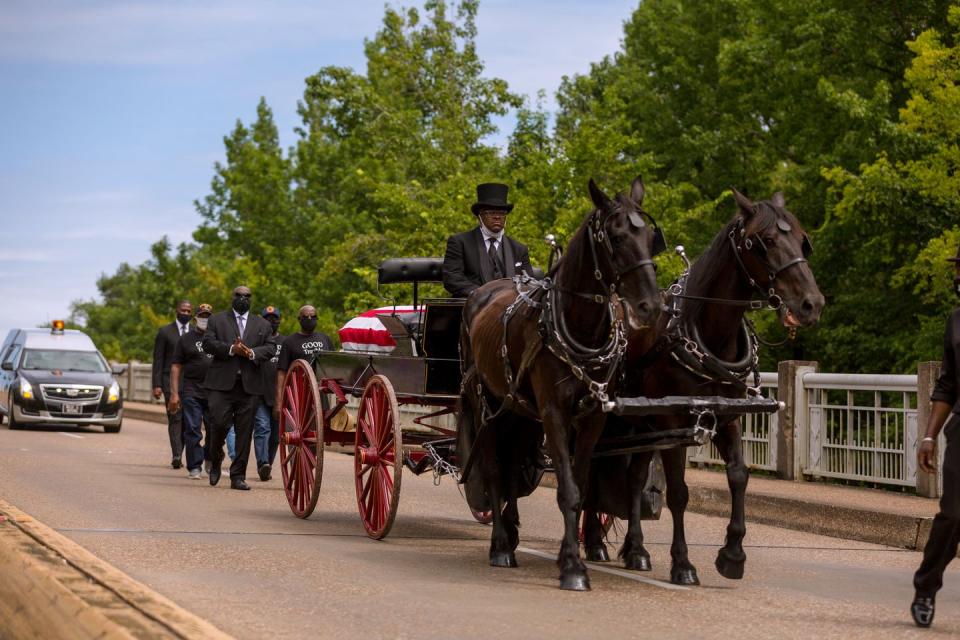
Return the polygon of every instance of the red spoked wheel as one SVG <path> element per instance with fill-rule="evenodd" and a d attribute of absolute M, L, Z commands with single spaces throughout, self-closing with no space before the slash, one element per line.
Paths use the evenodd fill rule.
<path fill-rule="evenodd" d="M 279 426 L 280 436 L 279 454 L 284 490 L 292 512 L 299 518 L 308 518 L 315 508 L 318 500 L 321 485 L 323 454 L 322 419 L 317 381 L 312 369 L 306 361 L 296 359 L 287 372 L 284 384 Z"/>
<path fill-rule="evenodd" d="M 357 500 L 360 516 L 368 535 L 374 539 L 382 539 L 390 532 L 397 510 L 401 480 L 402 460 L 402 435 L 399 420 L 399 408 L 392 385 L 386 377 L 378 374 L 371 377 L 367 383 L 358 409 L 354 460 Z"/>
<path fill-rule="evenodd" d="M 493 520 L 493 515 L 492 511 L 477 511 L 471 510 L 472 515 L 476 521 L 482 524 L 490 524 Z"/>
<path fill-rule="evenodd" d="M 614 525 L 614 516 L 604 512 L 595 512 L 596 516 L 599 520 L 603 538 L 606 539 L 607 535 Z M 579 543 L 584 544 L 584 531 L 583 520 L 585 516 L 585 512 L 581 512 L 581 518 L 579 530 Z"/>

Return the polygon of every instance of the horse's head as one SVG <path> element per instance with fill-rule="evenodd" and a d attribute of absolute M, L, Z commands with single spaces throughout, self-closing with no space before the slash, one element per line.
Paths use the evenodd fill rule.
<path fill-rule="evenodd" d="M 590 179 L 589 186 L 591 198 L 596 208 L 587 223 L 594 254 L 595 276 L 608 287 L 609 293 L 615 293 L 622 299 L 629 325 L 634 329 L 653 324 L 659 315 L 661 303 L 652 257 L 666 248 L 662 233 L 651 216 L 642 209 L 645 185 L 639 176 L 633 182 L 629 194 L 622 193 L 611 199 Z"/>
<path fill-rule="evenodd" d="M 769 200 L 755 203 L 734 189 L 734 194 L 738 207 L 739 222 L 731 229 L 730 238 L 742 268 L 752 285 L 770 299 L 771 305 L 778 306 L 781 320 L 786 327 L 813 326 L 818 321 L 825 301 L 807 261 L 813 249 L 809 238 L 796 217 L 786 209 L 783 194 L 778 192 Z"/>

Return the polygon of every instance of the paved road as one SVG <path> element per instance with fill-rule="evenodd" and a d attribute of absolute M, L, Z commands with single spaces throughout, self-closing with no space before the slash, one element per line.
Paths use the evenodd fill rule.
<path fill-rule="evenodd" d="M 324 638 L 537 638 L 570 637 L 831 638 L 956 637 L 960 632 L 960 562 L 948 571 L 934 630 L 915 630 L 907 615 L 911 575 L 920 558 L 916 553 L 757 525 L 749 526 L 747 574 L 742 581 L 727 581 L 713 570 L 713 559 L 724 532 L 724 520 L 688 514 L 688 540 L 704 586 L 687 590 L 668 589 L 670 519 L 645 527 L 655 569 L 648 574 L 591 573 L 592 593 L 559 592 L 554 564 L 545 557 L 558 549 L 559 518 L 553 490 L 544 489 L 522 503 L 520 569 L 492 569 L 485 564 L 489 529 L 474 522 L 449 478 L 436 488 L 429 477 L 404 476 L 398 519 L 388 540 L 375 543 L 366 537 L 356 514 L 350 457 L 327 453 L 321 505 L 308 521 L 291 516 L 278 482 L 252 482 L 253 492 L 239 492 L 186 479 L 185 472 L 169 469 L 165 426 L 127 419 L 120 435 L 104 435 L 99 429 L 10 431 L 0 426 L 0 496 L 64 534 L 137 579 L 237 637 Z"/>

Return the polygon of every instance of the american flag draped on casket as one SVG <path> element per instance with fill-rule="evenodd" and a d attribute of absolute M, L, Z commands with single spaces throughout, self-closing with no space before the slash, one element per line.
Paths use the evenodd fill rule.
<path fill-rule="evenodd" d="M 377 317 L 379 315 L 395 315 L 405 324 L 412 326 L 418 323 L 422 316 L 423 308 L 418 309 L 410 305 L 383 307 L 369 310 L 355 317 L 345 324 L 338 332 L 342 350 L 346 351 L 366 353 L 388 353 L 394 350 L 396 343 L 394 339 Z"/>

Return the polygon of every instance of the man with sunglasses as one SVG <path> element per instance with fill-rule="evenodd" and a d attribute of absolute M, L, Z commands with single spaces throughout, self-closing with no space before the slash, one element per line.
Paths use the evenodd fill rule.
<path fill-rule="evenodd" d="M 316 355 L 322 351 L 333 351 L 332 339 L 326 334 L 315 330 L 318 322 L 316 308 L 310 305 L 305 305 L 298 310 L 298 319 L 301 329 L 296 333 L 286 337 L 283 341 L 280 351 L 277 366 L 276 393 L 273 411 L 278 422 L 283 405 L 283 390 L 286 374 L 295 360 L 305 360 L 312 365 Z"/>
<path fill-rule="evenodd" d="M 467 297 L 473 290 L 490 281 L 502 278 L 511 278 L 521 271 L 533 275 L 527 246 L 505 235 L 506 216 L 513 208 L 513 204 L 507 202 L 508 185 L 496 183 L 485 183 L 477 186 L 477 201 L 471 208 L 479 223 L 477 228 L 449 237 L 443 264 L 443 285 L 453 297 Z"/>
<path fill-rule="evenodd" d="M 274 355 L 276 350 L 272 327 L 268 321 L 258 315 L 249 313 L 252 296 L 249 287 L 239 286 L 233 290 L 232 309 L 213 315 L 201 342 L 205 353 L 212 354 L 213 358 L 204 380 L 212 424 L 210 485 L 214 486 L 220 481 L 223 447 L 230 425 L 234 426 L 236 438 L 236 451 L 230 467 L 231 489 L 249 490 L 245 478 L 252 437 L 254 417 L 260 397 L 265 391 L 259 366 Z"/>

